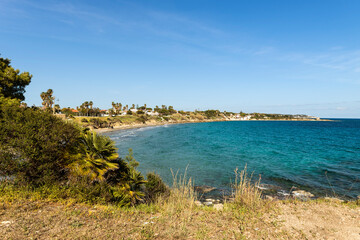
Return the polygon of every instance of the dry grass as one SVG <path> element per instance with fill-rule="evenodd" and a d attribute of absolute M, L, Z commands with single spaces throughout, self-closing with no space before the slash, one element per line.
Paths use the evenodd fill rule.
<path fill-rule="evenodd" d="M 186 174 L 187 170 L 186 168 L 184 175 L 179 175 L 179 171 L 175 173 L 171 170 L 173 178 L 173 185 L 170 196 L 165 202 L 172 207 L 190 208 L 190 209 L 194 207 L 194 202 L 196 199 L 196 194 L 194 190 L 193 181 L 192 183 L 191 177 L 187 179 Z"/>
<path fill-rule="evenodd" d="M 256 187 L 258 183 L 252 184 L 245 170 L 237 172 L 234 191 L 235 201 L 224 204 L 223 210 L 219 211 L 211 207 L 197 206 L 193 203 L 196 197 L 191 179 L 187 178 L 186 175 L 173 174 L 173 187 L 169 197 L 148 205 L 143 204 L 135 207 L 123 208 L 111 205 L 100 205 L 76 204 L 70 201 L 54 202 L 54 199 L 48 200 L 42 196 L 31 197 L 27 194 L 12 192 L 10 198 L 5 191 L 0 193 L 0 235 L 2 239 L 313 239 L 313 229 L 304 229 L 300 224 L 303 218 L 310 223 L 313 214 L 320 214 L 316 221 L 326 216 L 326 212 L 316 212 L 317 206 L 326 207 L 336 217 L 339 211 L 348 214 L 346 224 L 353 224 L 355 227 L 346 229 L 356 229 L 356 222 L 354 208 L 334 203 L 330 205 L 323 202 L 319 203 L 314 201 L 311 205 L 286 201 L 280 201 L 272 204 L 262 199 L 260 190 Z M 320 231 L 316 237 L 324 237 L 333 230 Z M 297 225 L 295 230 L 286 221 Z M 2 224 L 5 220 L 7 224 Z"/>
<path fill-rule="evenodd" d="M 264 206 L 265 201 L 261 198 L 262 194 L 262 193 L 259 187 L 261 178 L 254 184 L 251 182 L 253 175 L 252 173 L 249 178 L 247 171 L 247 167 L 245 165 L 245 168 L 239 172 L 238 168 L 235 171 L 235 182 L 233 186 L 235 199 L 234 200 L 234 204 L 235 204 L 247 207 L 252 210 L 259 209 Z"/>
<path fill-rule="evenodd" d="M 260 238 L 269 234 L 273 235 L 270 230 L 273 226 L 262 218 L 262 214 L 233 203 L 226 203 L 222 211 L 218 211 L 211 207 L 199 207 L 195 205 L 196 195 L 191 179 L 186 177 L 186 174 L 182 175 L 175 173 L 173 177 L 173 185 L 170 196 L 165 199 L 158 199 L 155 203 L 148 205 L 141 205 L 129 208 L 122 208 L 111 205 L 100 205 L 76 204 L 70 200 L 68 201 L 54 202 L 54 197 L 50 200 L 36 194 L 32 196 L 19 192 L 13 191 L 10 198 L 7 193 L 2 192 L 0 196 L 0 221 L 10 221 L 9 226 L 0 226 L 0 235 L 5 239 L 102 239 L 225 239 L 246 239 L 251 237 Z"/>
<path fill-rule="evenodd" d="M 320 203 L 298 203 L 278 202 L 280 213 L 272 212 L 252 218 L 248 217 L 243 208 L 237 208 L 229 203 L 223 211 L 217 211 L 208 207 L 201 207 L 168 209 L 169 206 L 155 204 L 150 206 L 142 205 L 135 208 L 119 208 L 114 206 L 98 205 L 70 204 L 41 201 L 23 200 L 8 202 L 0 198 L 0 233 L 1 239 L 326 239 L 331 236 L 341 239 L 357 239 L 359 231 L 359 209 L 350 208 L 345 205 Z M 9 225 L 1 223 L 9 220 Z M 354 238 L 345 238 L 352 235 Z"/>

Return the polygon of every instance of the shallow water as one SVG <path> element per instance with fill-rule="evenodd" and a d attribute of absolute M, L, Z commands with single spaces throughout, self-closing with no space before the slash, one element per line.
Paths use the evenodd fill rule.
<path fill-rule="evenodd" d="M 253 172 L 254 180 L 261 175 L 261 183 L 276 185 L 288 190 L 293 186 L 308 190 L 319 195 L 335 193 L 340 196 L 355 197 L 360 195 L 360 119 L 339 119 L 331 122 L 263 121 L 245 121 L 198 123 L 160 126 L 137 129 L 123 130 L 106 134 L 115 140 L 121 156 L 125 156 L 129 148 L 133 149 L 135 158 L 140 162 L 139 170 L 144 173 L 154 171 L 161 175 L 168 184 L 172 184 L 172 174 L 170 170 L 183 172 L 187 167 L 187 175 L 193 178 L 196 185 L 208 185 L 223 189 L 228 189 L 233 178 L 235 168 L 243 169 L 247 165 L 248 172 Z"/>

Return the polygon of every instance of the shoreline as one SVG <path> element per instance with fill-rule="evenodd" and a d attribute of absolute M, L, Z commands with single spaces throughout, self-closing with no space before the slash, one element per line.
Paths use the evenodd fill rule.
<path fill-rule="evenodd" d="M 283 188 L 279 185 L 266 184 L 262 184 L 258 187 L 262 192 L 264 199 L 279 200 L 289 199 L 294 198 L 302 200 L 313 200 L 321 198 L 332 198 L 337 199 L 341 201 L 350 201 L 358 199 L 347 196 L 333 196 L 325 194 L 320 194 L 317 192 L 311 192 L 307 189 L 302 189 L 297 187 L 293 187 L 289 189 Z M 124 130 L 135 129 L 168 125 L 181 124 L 200 123 L 215 122 L 248 121 L 246 122 L 253 121 L 300 121 L 304 122 L 313 121 L 319 122 L 324 121 L 326 122 L 335 120 L 323 119 L 318 120 L 314 119 L 272 119 L 250 120 L 222 119 L 215 119 L 211 120 L 188 121 L 170 122 L 166 121 L 160 122 L 156 122 L 150 121 L 145 123 L 125 124 L 121 125 L 117 125 L 112 128 L 105 128 L 91 129 L 99 134 L 106 133 L 114 132 Z M 224 194 L 223 190 L 216 187 L 203 185 L 194 186 L 194 188 L 198 189 L 201 196 L 199 200 L 201 199 L 202 201 L 207 198 L 214 198 L 221 201 L 225 199 L 231 198 L 231 193 Z M 212 190 L 202 190 L 205 186 L 205 188 L 209 188 Z M 218 191 L 222 192 L 222 194 L 214 193 Z"/>
<path fill-rule="evenodd" d="M 178 124 L 200 123 L 215 122 L 230 122 L 234 121 L 239 122 L 262 121 L 290 121 L 311 122 L 331 122 L 335 120 L 323 119 L 318 120 L 314 119 L 271 119 L 251 120 L 247 120 L 227 119 L 215 119 L 211 120 L 203 120 L 195 121 L 197 120 L 190 121 L 168 122 L 169 121 L 163 122 L 153 122 L 151 121 L 144 123 L 129 124 L 117 125 L 111 128 L 89 128 L 92 130 L 98 133 L 103 133 L 124 130 L 142 128 L 157 126 L 171 125 Z"/>

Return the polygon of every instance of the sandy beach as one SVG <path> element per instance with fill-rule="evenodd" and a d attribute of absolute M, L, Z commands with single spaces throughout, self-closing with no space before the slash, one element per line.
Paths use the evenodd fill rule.
<path fill-rule="evenodd" d="M 188 121 L 190 120 L 182 121 L 165 121 L 161 122 L 155 121 L 148 121 L 145 123 L 120 124 L 117 124 L 111 128 L 90 128 L 94 131 L 98 133 L 101 133 L 115 131 L 130 129 L 149 127 L 156 126 L 168 125 L 177 124 L 202 123 L 200 122 L 214 122 L 235 121 L 332 121 L 334 120 L 324 119 L 317 120 L 313 119 L 275 119 L 249 120 L 227 119 L 215 119 L 213 120 L 194 120 Z"/>

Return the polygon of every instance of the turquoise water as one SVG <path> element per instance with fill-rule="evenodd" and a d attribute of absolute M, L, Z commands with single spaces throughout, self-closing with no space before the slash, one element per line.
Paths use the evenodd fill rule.
<path fill-rule="evenodd" d="M 234 168 L 242 169 L 247 165 L 248 172 L 253 172 L 256 179 L 261 175 L 261 183 L 279 186 L 284 190 L 288 190 L 293 186 L 308 190 L 318 195 L 335 193 L 340 196 L 355 197 L 360 194 L 360 120 L 348 119 L 328 122 L 264 121 L 244 121 L 201 123 L 170 125 L 118 131 L 107 133 L 115 142 L 121 156 L 125 156 L 129 148 L 133 149 L 135 158 L 140 162 L 139 170 L 144 173 L 154 171 L 161 175 L 168 184 L 172 184 L 172 175 L 170 170 L 183 172 L 187 167 L 187 175 L 193 178 L 196 185 L 207 185 L 216 187 L 220 189 L 229 189 L 230 182 L 234 177 Z"/>

